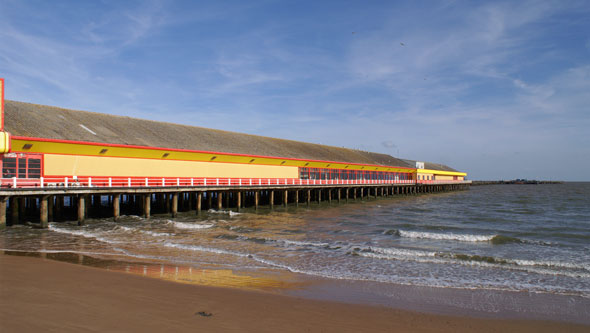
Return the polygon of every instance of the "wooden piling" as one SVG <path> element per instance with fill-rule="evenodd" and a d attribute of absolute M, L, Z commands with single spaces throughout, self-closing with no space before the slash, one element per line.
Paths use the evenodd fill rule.
<path fill-rule="evenodd" d="M 284 207 L 287 207 L 288 203 L 288 190 L 284 190 L 284 194 L 283 203 Z"/>
<path fill-rule="evenodd" d="M 49 196 L 48 201 L 48 221 L 53 222 L 54 218 L 54 205 L 55 197 L 53 196 Z"/>
<path fill-rule="evenodd" d="M 62 212 L 64 208 L 64 197 L 62 196 L 57 196 L 56 199 L 55 207 L 54 212 L 54 219 L 59 220 L 63 219 Z"/>
<path fill-rule="evenodd" d="M 217 192 L 217 208 L 218 210 L 222 210 L 223 206 L 222 203 L 223 197 L 223 193 L 221 192 Z"/>
<path fill-rule="evenodd" d="M 307 191 L 307 206 L 310 206 L 311 198 L 311 191 L 309 188 Z"/>
<path fill-rule="evenodd" d="M 260 191 L 255 191 L 254 195 L 255 209 L 256 210 L 258 210 L 259 205 L 259 201 Z"/>
<path fill-rule="evenodd" d="M 179 194 L 180 193 L 176 192 L 172 194 L 171 210 L 171 214 L 172 218 L 173 218 L 177 217 L 178 213 Z"/>
<path fill-rule="evenodd" d="M 296 207 L 300 206 L 298 205 L 299 203 L 299 190 L 295 190 L 295 199 Z"/>
<path fill-rule="evenodd" d="M 84 221 L 86 217 L 86 208 L 85 210 L 87 198 L 85 195 L 79 195 L 78 198 L 78 215 L 77 213 L 78 219 L 78 224 L 79 226 L 84 225 Z"/>
<path fill-rule="evenodd" d="M 19 211 L 20 213 L 19 207 L 20 199 L 16 197 L 12 197 L 8 200 L 10 200 L 11 220 L 11 225 L 17 225 L 19 222 Z"/>
<path fill-rule="evenodd" d="M 48 213 L 48 202 L 49 196 L 45 195 L 40 198 L 40 209 L 39 207 L 40 215 L 40 227 L 43 228 L 48 228 L 48 218 L 49 220 Z"/>
<path fill-rule="evenodd" d="M 120 218 L 120 201 L 121 195 L 119 194 L 114 194 L 112 198 L 113 215 L 113 219 L 115 222 L 119 220 Z"/>
<path fill-rule="evenodd" d="M 196 214 L 201 214 L 202 202 L 202 192 L 198 192 L 197 195 L 196 210 Z"/>
<path fill-rule="evenodd" d="M 8 198 L 6 197 L 0 197 L 0 229 L 4 229 L 6 226 L 6 222 L 7 204 Z"/>
<path fill-rule="evenodd" d="M 274 191 L 272 190 L 270 190 L 269 197 L 269 203 L 271 210 L 274 206 Z"/>
<path fill-rule="evenodd" d="M 236 194 L 236 202 L 237 200 L 236 205 L 237 211 L 240 211 L 241 207 L 242 196 L 240 191 L 239 190 Z"/>
<path fill-rule="evenodd" d="M 18 223 L 25 220 L 26 216 L 26 198 L 24 197 L 18 197 L 18 201 L 19 201 L 17 208 L 18 206 Z"/>

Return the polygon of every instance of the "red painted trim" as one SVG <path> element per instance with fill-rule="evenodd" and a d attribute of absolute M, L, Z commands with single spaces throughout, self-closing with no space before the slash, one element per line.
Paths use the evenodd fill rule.
<path fill-rule="evenodd" d="M 198 153 L 233 156 L 237 156 L 261 158 L 266 158 L 278 160 L 286 160 L 310 162 L 327 163 L 329 164 L 334 163 L 361 166 L 377 167 L 396 168 L 414 170 L 414 168 L 410 168 L 398 166 L 374 165 L 368 164 L 352 163 L 333 161 L 315 160 L 311 160 L 292 158 L 273 157 L 271 156 L 254 155 L 208 151 L 181 149 L 171 148 L 149 147 L 133 145 L 114 144 L 106 143 L 101 143 L 81 141 L 67 140 L 53 139 L 32 137 L 16 136 L 12 136 L 13 139 L 26 140 L 45 142 L 49 142 L 73 144 L 80 144 L 98 146 L 128 148 L 156 150 L 177 152 Z"/>
<path fill-rule="evenodd" d="M 0 131 L 3 131 L 4 129 L 4 101 L 5 97 L 4 92 L 5 81 L 4 78 L 0 78 L 1 86 L 0 93 L 1 113 Z"/>
<path fill-rule="evenodd" d="M 96 155 L 80 154 L 48 153 L 41 153 L 44 155 L 55 155 L 74 156 L 78 156 L 97 157 L 101 158 L 105 157 L 114 158 L 133 159 L 148 160 L 171 161 L 191 162 L 208 163 L 219 163 L 230 164 L 251 165 L 274 166 L 280 166 L 282 165 L 266 164 L 260 163 L 254 164 L 234 162 L 218 161 L 202 161 L 196 160 L 174 159 L 167 158 L 165 159 L 152 158 L 142 157 L 137 157 L 115 156 L 108 156 Z M 28 153 L 25 151 L 14 151 L 14 153 Z M 284 166 L 285 167 L 293 167 L 297 168 L 297 166 L 288 166 L 290 165 Z"/>

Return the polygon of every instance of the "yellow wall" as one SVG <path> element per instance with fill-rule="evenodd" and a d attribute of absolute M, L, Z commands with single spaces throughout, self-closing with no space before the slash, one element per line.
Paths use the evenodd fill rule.
<path fill-rule="evenodd" d="M 96 176 L 113 177 L 117 176 L 128 177 L 211 177 L 252 178 L 298 178 L 298 167 L 237 164 L 185 161 L 142 159 L 84 156 L 47 154 L 44 158 L 45 176 L 57 175 Z"/>
<path fill-rule="evenodd" d="M 436 175 L 438 180 L 439 179 L 444 179 L 438 177 L 442 176 L 454 176 L 463 177 L 467 175 L 467 174 L 463 172 L 447 171 L 436 170 L 426 169 L 417 169 L 417 173 L 420 175 L 424 174 L 425 175 Z M 452 178 L 453 177 L 449 178 L 452 179 Z"/>
<path fill-rule="evenodd" d="M 216 166 L 221 163 L 240 163 L 250 165 L 269 165 L 289 167 L 303 167 L 360 170 L 371 171 L 405 172 L 412 173 L 415 169 L 385 166 L 374 166 L 354 164 L 317 161 L 311 161 L 265 157 L 258 157 L 241 155 L 221 154 L 210 152 L 179 151 L 159 149 L 132 147 L 116 147 L 104 145 L 95 145 L 80 143 L 41 141 L 33 139 L 16 139 L 12 138 L 12 151 L 16 152 L 50 154 L 113 157 L 136 158 L 163 160 L 175 160 L 209 162 L 214 161 Z"/>

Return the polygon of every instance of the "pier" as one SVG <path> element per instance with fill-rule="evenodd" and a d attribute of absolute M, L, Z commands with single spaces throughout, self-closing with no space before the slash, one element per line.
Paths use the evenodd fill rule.
<path fill-rule="evenodd" d="M 149 217 L 153 214 L 169 214 L 174 218 L 179 212 L 194 211 L 199 214 L 204 210 L 240 210 L 246 208 L 310 205 L 324 202 L 337 203 L 401 195 L 412 195 L 466 189 L 471 182 L 465 179 L 466 173 L 442 164 L 402 159 L 386 154 L 178 124 L 174 124 L 21 102 L 4 100 L 4 79 L 0 79 L 0 226 L 30 223 L 45 229 L 50 221 L 77 220 L 81 226 L 87 218 L 112 218 L 117 221 L 122 214 Z"/>
<path fill-rule="evenodd" d="M 148 219 L 153 214 L 168 214 L 175 218 L 179 212 L 194 211 L 197 216 L 204 210 L 230 210 L 238 212 L 245 208 L 259 209 L 262 205 L 272 209 L 276 206 L 286 207 L 304 205 L 309 206 L 325 202 L 338 204 L 379 198 L 463 190 L 469 187 L 471 181 L 453 182 L 389 184 L 385 183 L 371 184 L 367 183 L 355 184 L 333 181 L 304 182 L 293 180 L 275 181 L 279 184 L 252 185 L 244 180 L 245 185 L 229 185 L 230 181 L 221 180 L 225 185 L 217 185 L 220 180 L 212 180 L 213 186 L 197 185 L 193 178 L 193 186 L 143 186 L 129 187 L 97 186 L 66 186 L 6 188 L 0 189 L 0 228 L 10 225 L 29 223 L 41 228 L 47 228 L 50 221 L 76 221 L 82 226 L 87 218 L 113 218 L 116 222 L 122 214 L 137 215 Z"/>

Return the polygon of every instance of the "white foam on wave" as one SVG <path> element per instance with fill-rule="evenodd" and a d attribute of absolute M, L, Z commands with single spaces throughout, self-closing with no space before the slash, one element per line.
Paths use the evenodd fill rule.
<path fill-rule="evenodd" d="M 48 229 L 54 232 L 73 235 L 88 238 L 92 238 L 102 242 L 113 244 L 119 243 L 123 243 L 123 242 L 110 239 L 103 237 L 105 233 L 97 233 L 88 231 L 83 229 L 77 230 L 66 229 L 61 227 L 57 227 L 54 223 L 50 223 Z"/>
<path fill-rule="evenodd" d="M 242 215 L 242 213 L 236 212 L 229 210 L 219 210 L 209 209 L 207 212 L 211 214 L 227 214 L 231 217 L 235 216 Z"/>
<path fill-rule="evenodd" d="M 170 220 L 168 220 L 167 223 L 172 225 L 176 228 L 189 230 L 204 229 L 212 228 L 215 225 L 211 223 L 204 224 L 194 223 L 179 222 Z"/>
<path fill-rule="evenodd" d="M 140 230 L 141 233 L 149 235 L 155 237 L 169 237 L 174 235 L 170 233 L 157 232 L 148 230 Z"/>
<path fill-rule="evenodd" d="M 118 226 L 114 228 L 116 229 L 114 230 L 122 230 L 126 232 L 135 232 L 137 229 L 127 227 L 123 226 Z"/>
<path fill-rule="evenodd" d="M 280 239 L 275 241 L 278 242 L 283 243 L 288 245 L 303 246 L 321 247 L 325 247 L 329 245 L 329 243 L 318 242 L 298 241 L 290 240 Z"/>
<path fill-rule="evenodd" d="M 371 247 L 364 250 L 354 251 L 354 254 L 364 257 L 377 259 L 410 261 L 424 263 L 447 264 L 457 264 L 466 266 L 479 267 L 497 268 L 529 272 L 544 275 L 555 275 L 566 276 L 576 278 L 590 278 L 590 267 L 567 262 L 545 261 L 526 260 L 495 258 L 498 262 L 492 263 L 484 261 L 472 260 L 463 260 L 456 258 L 454 254 L 450 253 L 424 251 L 404 249 L 387 248 Z"/>
<path fill-rule="evenodd" d="M 155 237 L 168 237 L 173 236 L 173 234 L 153 231 L 140 229 L 138 228 L 132 228 L 124 226 L 118 226 L 114 229 L 116 230 L 120 230 L 131 233 L 139 233 L 144 234 Z"/>
<path fill-rule="evenodd" d="M 370 247 L 369 250 L 375 253 L 390 255 L 398 257 L 434 257 L 438 255 L 438 252 L 430 251 L 412 250 L 410 249 L 392 248 Z"/>
<path fill-rule="evenodd" d="M 484 242 L 491 241 L 497 235 L 476 235 L 464 234 L 444 233 L 446 234 L 439 233 L 408 231 L 399 230 L 399 237 L 422 239 L 445 240 L 451 240 L 467 242 Z"/>
<path fill-rule="evenodd" d="M 235 252 L 219 249 L 206 247 L 195 245 L 182 244 L 166 242 L 166 243 L 162 244 L 166 247 L 179 249 L 184 250 L 202 252 L 221 254 L 232 255 L 240 257 L 247 257 L 250 255 L 241 253 Z"/>
<path fill-rule="evenodd" d="M 114 253 L 101 252 L 81 251 L 72 249 L 60 250 L 41 249 L 31 250 L 9 249 L 4 248 L 0 248 L 0 251 L 5 251 L 25 253 L 44 253 L 51 254 L 68 253 L 86 255 L 90 256 L 94 255 L 99 256 L 119 256 L 118 254 Z"/>
<path fill-rule="evenodd" d="M 568 269 L 581 270 L 590 271 L 590 265 L 581 265 L 573 263 L 558 261 L 542 261 L 530 260 L 514 259 L 509 261 L 514 263 L 520 266 L 537 266 L 553 268 L 563 268 Z"/>

